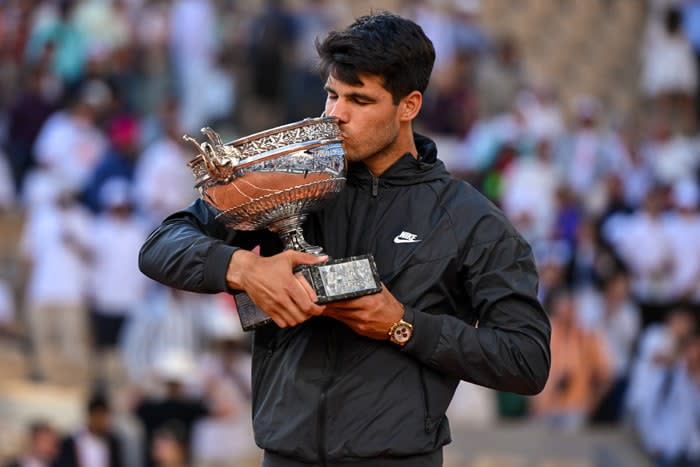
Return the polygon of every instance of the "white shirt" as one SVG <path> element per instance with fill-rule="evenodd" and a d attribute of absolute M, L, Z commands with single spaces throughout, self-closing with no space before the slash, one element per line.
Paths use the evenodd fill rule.
<path fill-rule="evenodd" d="M 663 225 L 672 258 L 673 265 L 668 277 L 669 292 L 673 299 L 684 299 L 686 295 L 694 299 L 700 299 L 700 215 L 696 214 L 685 216 L 678 213 L 674 213 L 664 217 Z"/>
<path fill-rule="evenodd" d="M 15 312 L 15 303 L 10 285 L 4 280 L 0 279 L 0 324 L 9 324 L 14 320 Z"/>
<path fill-rule="evenodd" d="M 54 173 L 69 187 L 77 191 L 81 190 L 91 175 L 94 168 L 99 161 L 107 147 L 105 137 L 92 123 L 75 117 L 67 112 L 60 111 L 51 115 L 42 127 L 38 135 L 34 148 L 38 162 L 46 165 Z"/>
<path fill-rule="evenodd" d="M 77 435 L 75 441 L 78 461 L 81 466 L 90 467 L 111 467 L 109 461 L 109 451 L 107 442 L 102 438 L 96 436 L 88 432 L 84 432 Z"/>
<path fill-rule="evenodd" d="M 700 389 L 688 373 L 685 361 L 681 361 L 669 369 L 669 374 L 657 384 L 647 388 L 651 395 L 649 403 L 643 408 L 640 420 L 640 432 L 643 442 L 649 450 L 662 453 L 664 456 L 672 459 L 684 454 L 690 455 L 694 457 L 700 455 L 700 426 L 697 421 L 700 414 Z M 672 378 L 665 382 L 666 377 Z M 667 383 L 670 387 L 664 388 Z"/>
<path fill-rule="evenodd" d="M 663 93 L 672 92 L 683 92 L 689 94 L 694 93 L 698 80 L 692 47 L 688 40 L 680 33 L 674 36 L 669 35 L 665 32 L 660 32 L 652 41 L 644 59 L 642 74 L 642 88 L 648 96 L 656 96 Z"/>
<path fill-rule="evenodd" d="M 84 249 L 89 243 L 90 214 L 78 204 L 65 209 L 60 209 L 54 205 L 46 204 L 29 213 L 21 241 L 21 247 L 25 256 L 31 259 L 32 265 L 27 290 L 28 300 L 33 303 L 57 303 L 73 305 L 83 303 L 86 290 L 86 265 L 85 260 L 72 244 L 79 244 Z"/>
<path fill-rule="evenodd" d="M 50 467 L 50 464 L 47 463 L 41 460 L 37 459 L 33 457 L 25 457 L 19 461 L 19 466 L 22 467 Z"/>
<path fill-rule="evenodd" d="M 197 197 L 197 192 L 193 189 L 195 180 L 192 172 L 187 165 L 188 157 L 180 145 L 168 138 L 162 138 L 147 148 L 140 158 L 135 170 L 134 181 L 136 198 L 140 208 L 149 220 L 155 220 L 159 222 L 168 215 L 187 206 Z M 192 157 L 196 154 L 193 146 Z"/>
<path fill-rule="evenodd" d="M 663 141 L 657 141 L 649 145 L 650 155 L 650 159 L 655 177 L 660 181 L 667 184 L 672 184 L 685 178 L 696 170 L 700 165 L 696 144 L 692 139 L 679 135 Z"/>
<path fill-rule="evenodd" d="M 537 239 L 548 238 L 555 220 L 556 204 L 555 193 L 560 180 L 560 175 L 555 166 L 533 156 L 516 160 L 507 170 L 503 183 L 503 195 L 502 199 L 504 212 L 512 220 L 516 220 L 521 214 L 528 213 L 534 224 L 528 228 Z"/>
<path fill-rule="evenodd" d="M 600 174 L 600 170 L 605 161 L 602 160 L 604 154 L 602 148 L 604 141 L 598 131 L 591 129 L 579 129 L 573 134 L 570 158 L 567 164 L 567 178 L 570 185 L 577 194 L 583 196 L 593 187 L 594 183 Z"/>
<path fill-rule="evenodd" d="M 95 221 L 91 238 L 93 259 L 91 264 L 89 277 L 91 295 L 99 312 L 109 314 L 115 313 L 120 314 L 130 312 L 144 300 L 150 280 L 140 272 L 138 265 L 138 257 L 139 251 L 148 233 L 145 226 L 134 216 L 124 219 L 106 213 L 99 216 Z"/>
<path fill-rule="evenodd" d="M 14 182 L 12 178 L 9 165 L 5 156 L 1 151 L 0 154 L 0 209 L 4 208 L 8 209 L 14 206 L 15 197 Z"/>
<path fill-rule="evenodd" d="M 618 216 L 605 223 L 604 228 L 607 238 L 613 243 L 614 247 L 630 270 L 632 290 L 639 299 L 652 302 L 664 301 L 669 299 L 668 273 L 665 269 L 671 261 L 671 254 L 661 216 L 653 217 L 643 210 L 629 216 Z"/>
<path fill-rule="evenodd" d="M 611 362 L 616 375 L 621 377 L 628 369 L 633 348 L 640 329 L 640 314 L 638 309 L 631 301 L 625 301 L 619 304 L 611 313 L 606 315 L 606 306 L 604 296 L 594 291 L 584 291 L 577 298 L 577 310 L 581 323 L 588 328 L 600 333 L 606 341 L 606 346 L 610 353 Z"/>
<path fill-rule="evenodd" d="M 672 351 L 674 344 L 674 340 L 663 324 L 651 324 L 642 334 L 639 343 L 639 349 L 637 357 L 633 364 L 630 374 L 629 386 L 625 403 L 627 410 L 638 417 L 640 413 L 651 401 L 653 391 L 651 389 L 660 385 L 664 376 L 664 366 L 654 362 L 655 356 L 662 353 L 668 353 Z"/>

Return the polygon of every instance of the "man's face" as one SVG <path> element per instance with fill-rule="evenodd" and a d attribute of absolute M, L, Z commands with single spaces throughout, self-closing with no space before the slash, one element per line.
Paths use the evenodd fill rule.
<path fill-rule="evenodd" d="M 42 429 L 41 431 L 37 432 L 33 440 L 33 453 L 42 459 L 50 461 L 54 459 L 58 452 L 58 435 L 51 429 Z"/>
<path fill-rule="evenodd" d="M 337 117 L 344 142 L 344 148 L 349 162 L 363 161 L 389 154 L 398 137 L 399 127 L 398 106 L 393 103 L 392 94 L 383 87 L 381 78 L 375 75 L 360 74 L 361 85 L 351 85 L 336 79 L 330 74 L 324 87 L 327 93 L 325 108 L 325 115 Z"/>
<path fill-rule="evenodd" d="M 109 432 L 111 420 L 109 411 L 102 409 L 98 409 L 89 414 L 88 421 L 88 428 L 92 433 L 103 435 Z"/>

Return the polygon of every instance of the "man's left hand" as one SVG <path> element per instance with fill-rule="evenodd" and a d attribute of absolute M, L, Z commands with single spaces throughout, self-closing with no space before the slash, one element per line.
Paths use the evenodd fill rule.
<path fill-rule="evenodd" d="M 326 303 L 323 315 L 331 317 L 342 322 L 359 334 L 376 340 L 389 340 L 388 332 L 392 325 L 404 317 L 404 307 L 382 283 L 382 289 L 380 293 L 342 301 Z"/>

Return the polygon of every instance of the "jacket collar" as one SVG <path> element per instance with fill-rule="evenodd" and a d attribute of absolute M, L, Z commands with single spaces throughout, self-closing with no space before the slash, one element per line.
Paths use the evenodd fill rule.
<path fill-rule="evenodd" d="M 378 179 L 380 186 L 397 186 L 417 184 L 441 178 L 448 175 L 443 163 L 437 157 L 437 148 L 433 140 L 425 136 L 414 133 L 414 138 L 418 152 L 418 158 L 414 158 L 412 154 L 406 153 L 385 171 Z M 364 163 L 360 162 L 350 163 L 347 172 L 348 183 L 359 186 L 371 184 L 374 177 Z"/>

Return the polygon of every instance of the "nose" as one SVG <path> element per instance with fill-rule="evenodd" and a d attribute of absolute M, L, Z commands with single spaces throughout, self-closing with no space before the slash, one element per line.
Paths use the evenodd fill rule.
<path fill-rule="evenodd" d="M 339 123 L 344 123 L 348 121 L 348 116 L 347 107 L 341 103 L 341 99 L 338 98 L 333 101 L 327 101 L 326 106 L 325 115 L 335 117 L 338 119 Z"/>

